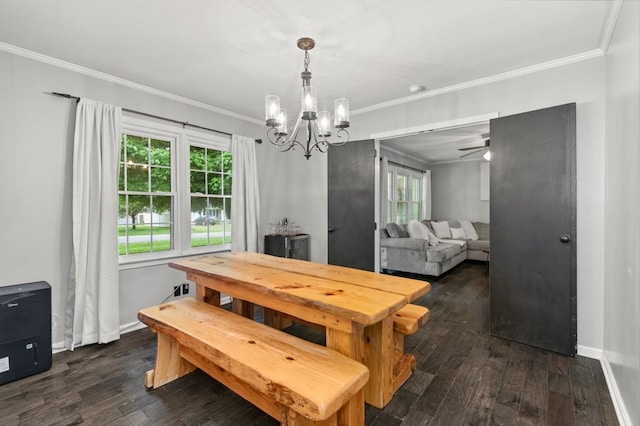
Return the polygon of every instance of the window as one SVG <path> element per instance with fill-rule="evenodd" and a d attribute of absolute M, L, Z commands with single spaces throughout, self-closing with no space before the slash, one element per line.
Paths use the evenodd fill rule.
<path fill-rule="evenodd" d="M 390 166 L 387 176 L 387 217 L 386 222 L 394 222 L 400 224 L 407 224 L 411 219 L 422 220 L 422 177 L 420 173 Z"/>
<path fill-rule="evenodd" d="M 230 244 L 231 233 L 230 210 L 231 204 L 232 162 L 231 153 L 218 150 L 190 145 L 190 196 L 192 221 L 191 234 L 191 247 L 212 246 Z"/>
<path fill-rule="evenodd" d="M 230 151 L 230 138 L 196 132 L 141 120 L 123 117 L 119 181 L 118 247 L 121 263 L 137 262 L 230 248 L 231 234 L 231 203 L 232 157 Z"/>
<path fill-rule="evenodd" d="M 122 133 L 119 180 L 119 211 L 120 221 L 118 229 L 119 241 L 119 254 L 124 255 L 172 250 L 173 246 L 172 235 L 172 214 L 174 199 L 172 180 L 171 141 L 131 134 Z"/>

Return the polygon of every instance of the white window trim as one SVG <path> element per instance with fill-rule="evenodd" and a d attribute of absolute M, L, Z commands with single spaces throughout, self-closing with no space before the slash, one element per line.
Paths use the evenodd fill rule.
<path fill-rule="evenodd" d="M 174 197 L 173 216 L 173 235 L 174 249 L 167 251 L 119 256 L 120 270 L 130 269 L 155 265 L 165 264 L 176 258 L 231 250 L 231 244 L 226 244 L 215 246 L 191 247 L 190 222 L 190 197 L 189 186 L 190 180 L 189 169 L 190 163 L 189 146 L 194 145 L 202 147 L 226 151 L 231 151 L 231 137 L 208 132 L 203 132 L 192 129 L 123 115 L 121 128 L 121 132 L 171 141 L 172 149 L 171 161 L 173 166 L 172 181 L 172 193 Z"/>
<path fill-rule="evenodd" d="M 417 171 L 415 171 L 399 166 L 389 164 L 387 172 L 392 174 L 393 190 L 389 195 L 391 195 L 390 199 L 392 203 L 391 211 L 387 211 L 387 222 L 396 222 L 397 218 L 397 193 L 396 189 L 397 177 L 398 174 L 408 176 L 407 183 L 408 183 L 407 190 L 407 210 L 408 218 L 407 223 L 412 219 L 413 189 L 413 178 L 419 179 L 421 186 L 423 174 Z M 424 203 L 424 200 L 420 199 L 420 203 Z M 422 211 L 420 211 L 420 216 L 422 215 Z M 422 190 L 419 192 L 422 194 Z"/>

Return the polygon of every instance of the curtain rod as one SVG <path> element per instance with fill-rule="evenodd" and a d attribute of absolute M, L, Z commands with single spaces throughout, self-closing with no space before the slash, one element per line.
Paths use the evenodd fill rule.
<path fill-rule="evenodd" d="M 388 163 L 397 166 L 407 169 L 422 173 L 424 173 L 427 171 L 405 165 L 403 164 L 388 160 Z"/>
<path fill-rule="evenodd" d="M 181 121 L 173 119 L 151 114 L 139 111 L 125 108 L 122 108 L 123 111 L 140 115 L 153 118 L 180 124 L 184 127 L 188 126 L 203 130 L 209 131 L 230 136 L 233 134 L 226 132 L 222 131 L 201 126 L 190 123 L 185 121 Z M 63 97 L 70 99 L 75 99 L 77 103 L 81 98 L 73 95 L 55 92 L 51 92 L 52 95 Z M 254 140 L 258 143 L 262 143 L 261 139 Z"/>

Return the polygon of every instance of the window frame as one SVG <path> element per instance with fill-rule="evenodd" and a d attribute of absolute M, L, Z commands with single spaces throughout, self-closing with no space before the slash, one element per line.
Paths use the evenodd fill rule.
<path fill-rule="evenodd" d="M 170 193 L 163 192 L 162 195 L 172 194 L 173 198 L 172 213 L 172 228 L 173 248 L 166 251 L 120 255 L 119 260 L 120 269 L 126 269 L 157 264 L 165 264 L 171 259 L 180 257 L 225 251 L 230 251 L 231 243 L 213 246 L 191 247 L 191 214 L 190 191 L 190 145 L 206 148 L 231 152 L 231 137 L 209 132 L 204 132 L 139 118 L 123 115 L 120 133 L 171 141 L 172 189 Z M 116 197 L 120 195 L 119 188 Z"/>
<path fill-rule="evenodd" d="M 397 193 L 397 183 L 398 175 L 406 176 L 407 183 L 405 201 L 401 201 L 407 205 L 407 223 L 413 219 L 418 220 L 422 220 L 422 215 L 424 199 L 422 197 L 424 192 L 422 188 L 423 182 L 423 173 L 410 170 L 406 168 L 389 165 L 387 172 L 387 185 L 389 185 L 389 178 L 391 178 L 392 187 L 387 189 L 387 198 L 386 202 L 391 204 L 387 209 L 387 214 L 386 223 L 392 222 L 397 223 L 398 216 L 397 211 L 398 204 Z M 413 200 L 414 191 L 413 184 L 416 178 L 420 185 L 419 193 L 419 209 L 418 217 L 413 218 L 413 204 L 417 201 Z"/>

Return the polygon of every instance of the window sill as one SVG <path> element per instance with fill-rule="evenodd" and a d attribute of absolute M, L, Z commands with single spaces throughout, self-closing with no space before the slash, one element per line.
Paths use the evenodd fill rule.
<path fill-rule="evenodd" d="M 185 254 L 169 253 L 164 256 L 158 255 L 152 258 L 146 257 L 138 259 L 125 258 L 120 260 L 119 265 L 119 271 L 126 270 L 143 268 L 160 265 L 166 265 L 176 259 L 200 256 L 230 251 L 230 244 L 226 244 L 215 248 L 216 249 L 207 248 L 206 250 L 196 251 L 195 250 Z"/>

